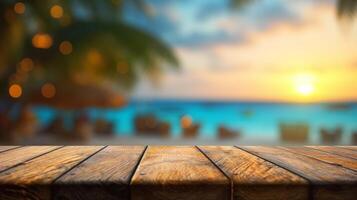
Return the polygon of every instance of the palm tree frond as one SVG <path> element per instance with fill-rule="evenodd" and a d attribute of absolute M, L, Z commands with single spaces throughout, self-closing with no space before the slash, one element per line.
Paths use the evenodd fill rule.
<path fill-rule="evenodd" d="M 355 0 L 338 0 L 337 3 L 337 15 L 339 19 L 346 18 L 353 18 L 357 13 L 357 1 Z"/>

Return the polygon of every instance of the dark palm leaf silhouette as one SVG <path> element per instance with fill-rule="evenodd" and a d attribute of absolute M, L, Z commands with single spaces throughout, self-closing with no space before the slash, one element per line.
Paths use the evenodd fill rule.
<path fill-rule="evenodd" d="M 337 16 L 340 18 L 353 18 L 357 13 L 357 1 L 355 0 L 341 0 L 337 1 Z"/>
<path fill-rule="evenodd" d="M 72 79 L 78 74 L 84 76 L 89 73 L 91 81 L 100 81 L 110 79 L 117 82 L 119 86 L 129 90 L 137 81 L 138 75 L 141 71 L 149 75 L 153 72 L 157 72 L 163 67 L 162 63 L 169 63 L 165 66 L 178 66 L 178 61 L 170 47 L 158 38 L 138 28 L 123 22 L 122 15 L 125 3 L 131 3 L 143 12 L 146 12 L 146 3 L 142 0 L 114 0 L 110 1 L 82 0 L 75 1 L 65 0 L 59 2 L 36 0 L 25 2 L 26 8 L 26 13 L 22 15 L 17 15 L 12 11 L 16 1 L 0 1 L 0 11 L 11 14 L 10 19 L 0 19 L 1 52 L 11 52 L 5 56 L 7 60 L 3 61 L 0 73 L 1 79 L 1 93 L 4 94 L 10 77 L 16 74 L 16 66 L 21 59 L 27 57 L 32 59 L 38 67 L 33 71 L 39 71 L 40 76 L 30 76 L 24 87 L 37 87 L 45 81 L 66 81 Z M 47 49 L 34 48 L 32 42 L 34 34 L 43 32 L 53 37 L 53 45 Z M 57 2 L 65 10 L 62 19 L 54 19 L 50 14 L 50 9 Z M 64 55 L 59 52 L 58 48 L 62 41 L 69 41 L 73 46 L 73 52 L 69 55 Z M 100 56 L 100 61 L 92 67 L 88 60 L 88 54 L 94 53 Z M 78 14 L 80 9 L 84 12 L 85 17 Z M 17 43 L 9 45 L 9 41 L 21 41 Z M 14 28 L 18 35 L 12 33 Z"/>
<path fill-rule="evenodd" d="M 56 77 L 51 78 L 58 79 L 69 76 L 77 70 L 84 74 L 85 67 L 91 63 L 86 63 L 88 55 L 91 51 L 95 51 L 99 53 L 102 58 L 102 62 L 95 64 L 100 65 L 95 72 L 98 76 L 109 78 L 116 81 L 126 88 L 133 86 L 137 77 L 137 72 L 141 70 L 147 72 L 159 70 L 161 66 L 158 60 L 162 60 L 172 66 L 178 67 L 178 62 L 172 50 L 163 42 L 151 35 L 141 30 L 123 23 L 115 23 L 86 21 L 76 22 L 64 28 L 50 32 L 56 39 L 54 47 L 45 51 L 41 49 L 35 49 L 28 51 L 27 57 L 37 57 L 41 56 L 41 60 L 42 64 L 48 66 L 49 76 L 56 73 Z M 61 55 L 56 47 L 63 41 L 69 41 L 73 44 L 74 50 L 72 54 L 67 56 Z M 118 65 L 125 67 L 124 71 L 118 73 Z M 31 41 L 28 41 L 27 46 L 31 50 Z"/>

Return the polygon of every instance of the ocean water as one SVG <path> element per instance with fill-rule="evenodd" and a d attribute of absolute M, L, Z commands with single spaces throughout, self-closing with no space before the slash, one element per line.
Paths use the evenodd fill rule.
<path fill-rule="evenodd" d="M 342 144 L 350 144 L 352 131 L 357 131 L 357 103 L 349 103 L 344 107 L 334 108 L 327 104 L 292 104 L 270 103 L 231 102 L 199 101 L 187 101 L 162 100 L 158 101 L 131 101 L 127 106 L 117 109 L 100 109 L 90 108 L 86 110 L 91 119 L 100 117 L 115 123 L 115 131 L 118 136 L 130 136 L 134 134 L 133 118 L 139 114 L 155 114 L 158 118 L 171 124 L 172 137 L 181 137 L 180 121 L 181 117 L 186 115 L 191 117 L 194 123 L 201 123 L 200 138 L 215 138 L 218 126 L 222 125 L 241 132 L 243 138 L 253 140 L 258 139 L 262 141 L 279 141 L 279 123 L 304 123 L 309 125 L 309 143 L 320 144 L 320 139 L 319 132 L 320 128 L 331 128 L 342 127 L 343 131 Z M 36 107 L 35 110 L 42 124 L 48 124 L 59 111 L 46 107 Z M 69 116 L 73 116 L 72 112 L 60 112 Z M 73 118 L 68 117 L 70 124 Z"/>

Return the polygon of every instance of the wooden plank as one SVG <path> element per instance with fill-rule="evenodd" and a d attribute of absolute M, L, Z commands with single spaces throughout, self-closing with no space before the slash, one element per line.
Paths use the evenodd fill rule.
<path fill-rule="evenodd" d="M 0 153 L 6 151 L 16 148 L 20 147 L 18 146 L 0 146 Z"/>
<path fill-rule="evenodd" d="M 332 153 L 338 155 L 355 159 L 357 159 L 357 152 L 353 150 L 345 148 L 338 147 L 332 146 L 308 146 L 311 148 L 318 149 L 316 150 L 324 151 L 330 153 Z"/>
<path fill-rule="evenodd" d="M 269 147 L 240 147 L 250 152 L 298 174 L 310 180 L 313 185 L 312 192 L 314 199 L 323 200 L 332 200 L 337 199 L 352 200 L 356 198 L 357 184 L 357 172 L 348 169 L 333 165 L 305 156 L 287 151 L 283 148 Z"/>
<path fill-rule="evenodd" d="M 60 148 L 60 146 L 27 146 L 25 147 L 18 148 L 10 151 L 3 152 L 0 157 L 0 172 L 19 164 L 28 160 L 30 160 L 38 156 L 56 149 Z"/>
<path fill-rule="evenodd" d="M 20 165 L 0 173 L 0 199 L 50 199 L 50 185 L 54 180 L 67 171 L 102 148 L 101 146 L 67 146 L 28 161 Z"/>
<path fill-rule="evenodd" d="M 171 200 L 175 199 L 196 200 L 215 200 L 219 199 L 221 200 L 230 199 L 230 182 L 226 176 L 217 168 L 195 147 L 181 146 L 149 146 L 131 181 L 131 192 L 133 200 Z"/>
<path fill-rule="evenodd" d="M 337 147 L 349 149 L 352 150 L 357 151 L 357 146 L 339 146 Z"/>
<path fill-rule="evenodd" d="M 130 190 L 129 186 L 131 177 L 141 157 L 145 147 L 141 146 L 109 146 L 93 156 L 59 178 L 55 183 L 53 187 L 54 189 L 53 194 L 56 199 L 102 199 L 111 200 L 109 199 L 125 200 L 130 198 Z"/>
<path fill-rule="evenodd" d="M 282 147 L 285 149 L 294 153 L 296 153 L 307 156 L 329 163 L 333 165 L 337 165 L 357 171 L 357 160 L 346 157 L 341 156 L 339 155 L 333 154 L 307 147 Z"/>
<path fill-rule="evenodd" d="M 288 199 L 293 200 L 304 200 L 308 199 L 308 182 L 304 179 L 286 170 L 238 148 L 229 146 L 200 146 L 199 148 L 219 167 L 233 180 L 233 199 L 252 200 L 284 200 Z"/>

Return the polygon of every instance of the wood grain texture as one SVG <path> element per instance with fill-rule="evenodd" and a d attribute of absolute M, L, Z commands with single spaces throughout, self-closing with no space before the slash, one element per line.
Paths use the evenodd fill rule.
<path fill-rule="evenodd" d="M 234 192 L 233 199 L 250 200 L 304 200 L 308 199 L 308 182 L 304 179 L 288 171 L 262 159 L 235 147 L 229 146 L 200 146 L 199 148 L 220 168 L 233 180 L 233 190 Z"/>
<path fill-rule="evenodd" d="M 25 162 L 20 165 L 0 173 L 0 199 L 50 199 L 51 194 L 50 191 L 50 184 L 61 175 L 82 161 L 102 148 L 101 146 L 67 146 L 53 151 L 49 153 Z"/>
<path fill-rule="evenodd" d="M 149 146 L 145 153 L 143 158 L 131 181 L 131 194 L 132 200 L 167 200 L 180 199 L 191 200 L 195 199 L 204 200 L 223 200 L 230 199 L 230 182 L 219 169 L 214 166 L 199 150 L 194 147 L 174 146 Z"/>
<path fill-rule="evenodd" d="M 16 148 L 20 147 L 18 146 L 0 146 L 0 153 L 6 151 Z"/>
<path fill-rule="evenodd" d="M 130 199 L 130 187 L 129 189 L 130 180 L 145 148 L 144 146 L 108 146 L 70 171 L 68 172 L 56 181 L 53 186 L 53 193 L 54 199 L 89 200 L 101 199 L 109 200 L 113 199 L 122 200 Z"/>
<path fill-rule="evenodd" d="M 308 146 L 311 148 L 318 149 L 316 150 L 324 151 L 330 153 L 332 153 L 338 155 L 355 159 L 357 159 L 357 152 L 354 150 L 349 149 L 340 147 L 330 146 Z"/>
<path fill-rule="evenodd" d="M 310 180 L 313 185 L 312 192 L 314 199 L 323 200 L 330 200 L 339 199 L 352 200 L 356 198 L 357 184 L 357 173 L 354 171 L 324 162 L 319 160 L 302 155 L 290 152 L 282 148 L 274 147 L 253 147 L 239 147 L 272 162 L 304 177 Z"/>
<path fill-rule="evenodd" d="M 342 156 L 321 151 L 307 147 L 282 147 L 285 149 L 291 152 L 307 156 L 329 163 L 333 165 L 340 166 L 357 171 L 357 160 Z"/>
<path fill-rule="evenodd" d="M 357 146 L 339 146 L 337 147 L 349 149 L 352 150 L 357 151 Z"/>
<path fill-rule="evenodd" d="M 6 151 L 0 154 L 0 172 L 26 161 L 38 156 L 56 149 L 60 148 L 60 146 L 27 146 L 25 147 L 18 148 L 8 151 Z"/>
<path fill-rule="evenodd" d="M 330 147 L 326 146 L 296 147 L 253 147 L 207 146 L 194 147 L 182 146 L 150 146 L 143 154 L 145 147 L 139 146 L 73 146 L 62 147 L 58 146 L 28 146 L 22 147 L 0 146 L 0 200 L 25 199 L 128 199 L 138 200 L 145 199 L 151 200 L 192 199 L 206 200 L 217 199 L 221 200 L 230 199 L 231 195 L 236 199 L 248 200 L 277 199 L 297 200 L 302 199 L 333 200 L 349 200 L 356 199 L 357 181 L 356 146 L 350 146 Z"/>

